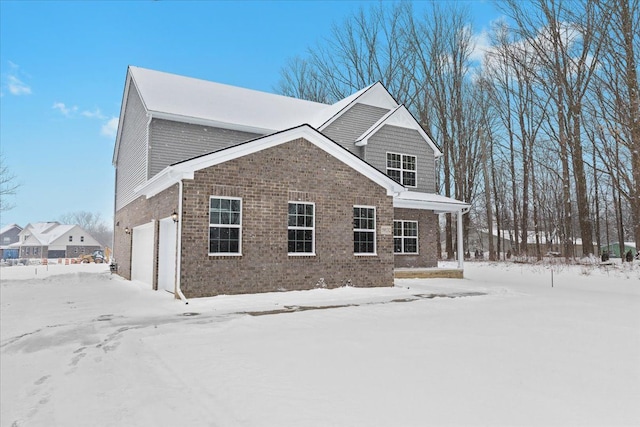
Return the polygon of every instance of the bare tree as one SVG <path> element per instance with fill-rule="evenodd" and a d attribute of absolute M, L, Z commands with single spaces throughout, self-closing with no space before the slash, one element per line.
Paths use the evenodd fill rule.
<path fill-rule="evenodd" d="M 610 14 L 600 1 L 592 0 L 577 1 L 549 0 L 537 0 L 525 3 L 517 0 L 505 0 L 503 9 L 516 23 L 518 33 L 527 46 L 536 53 L 539 65 L 536 74 L 542 89 L 553 100 L 556 110 L 556 120 L 551 127 L 558 130 L 552 136 L 558 143 L 563 164 L 565 216 L 564 226 L 566 235 L 571 227 L 571 188 L 574 191 L 584 255 L 593 253 L 593 232 L 589 206 L 583 147 L 582 130 L 584 101 L 596 73 L 598 62 L 602 52 L 603 40 L 600 34 L 608 28 Z M 566 245 L 567 256 L 571 251 L 571 243 L 567 238 Z"/>
<path fill-rule="evenodd" d="M 6 162 L 4 154 L 0 154 L 0 212 L 8 211 L 16 206 L 7 200 L 7 196 L 14 196 L 20 186 L 15 175 L 12 172 Z"/>
<path fill-rule="evenodd" d="M 76 211 L 61 215 L 58 220 L 62 223 L 75 225 L 79 226 L 92 235 L 103 247 L 112 246 L 113 231 L 102 218 L 100 213 L 94 213 L 86 211 Z"/>

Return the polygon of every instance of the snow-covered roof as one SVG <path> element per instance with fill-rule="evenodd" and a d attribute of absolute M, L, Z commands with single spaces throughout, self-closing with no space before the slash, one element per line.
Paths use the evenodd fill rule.
<path fill-rule="evenodd" d="M 15 228 L 22 230 L 22 228 L 18 225 L 14 223 L 15 224 L 9 224 L 1 228 L 0 229 L 0 235 L 5 233 Z"/>
<path fill-rule="evenodd" d="M 130 66 L 129 72 L 147 110 L 152 115 L 160 118 L 164 115 L 175 120 L 184 121 L 205 121 L 218 126 L 233 128 L 261 133 L 268 133 L 289 128 L 307 122 L 329 106 L 315 102 L 202 80 L 138 67 Z"/>
<path fill-rule="evenodd" d="M 309 125 L 305 124 L 294 128 L 263 137 L 205 155 L 171 165 L 167 167 L 144 184 L 135 189 L 136 193 L 150 197 L 184 179 L 193 179 L 195 171 L 251 154 L 289 142 L 299 138 L 303 138 L 378 184 L 387 189 L 388 195 L 393 195 L 406 190 L 403 186 L 330 139 Z"/>

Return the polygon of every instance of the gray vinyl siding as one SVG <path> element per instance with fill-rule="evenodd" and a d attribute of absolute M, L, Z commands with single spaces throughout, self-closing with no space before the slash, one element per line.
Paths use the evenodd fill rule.
<path fill-rule="evenodd" d="M 126 109 L 123 119 L 122 128 L 116 163 L 116 211 L 122 208 L 135 199 L 134 189 L 146 181 L 147 161 L 146 151 L 147 133 L 147 117 L 146 112 L 135 86 L 131 82 L 127 96 Z"/>
<path fill-rule="evenodd" d="M 433 151 L 417 130 L 403 128 L 390 125 L 384 125 L 379 131 L 369 138 L 368 143 L 365 148 L 365 156 L 364 160 L 386 174 L 386 153 L 389 152 L 416 156 L 417 184 L 416 188 L 409 188 L 409 190 L 431 193 L 435 193 L 435 160 Z"/>
<path fill-rule="evenodd" d="M 347 149 L 357 155 L 361 155 L 361 150 L 354 145 L 355 140 L 371 127 L 383 116 L 390 110 L 386 109 L 358 103 L 354 105 L 329 125 L 322 133 Z"/>
<path fill-rule="evenodd" d="M 168 165 L 235 145 L 262 136 L 258 134 L 171 121 L 159 119 L 153 119 L 150 126 L 149 163 L 149 171 L 148 178 L 152 177 L 164 169 Z"/>

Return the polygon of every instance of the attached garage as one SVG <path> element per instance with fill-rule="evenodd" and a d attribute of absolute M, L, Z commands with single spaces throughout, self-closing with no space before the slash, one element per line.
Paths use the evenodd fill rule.
<path fill-rule="evenodd" d="M 131 280 L 136 280 L 148 284 L 153 287 L 154 282 L 153 278 L 154 268 L 154 248 L 155 226 L 155 220 L 149 223 L 133 228 L 132 235 L 132 249 Z"/>

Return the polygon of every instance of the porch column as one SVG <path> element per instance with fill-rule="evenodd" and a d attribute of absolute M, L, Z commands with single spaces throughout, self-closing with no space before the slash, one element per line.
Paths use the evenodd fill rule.
<path fill-rule="evenodd" d="M 459 270 L 464 268 L 464 259 L 463 236 L 463 220 L 462 222 L 463 211 L 459 210 L 457 213 L 457 246 L 458 266 Z"/>

